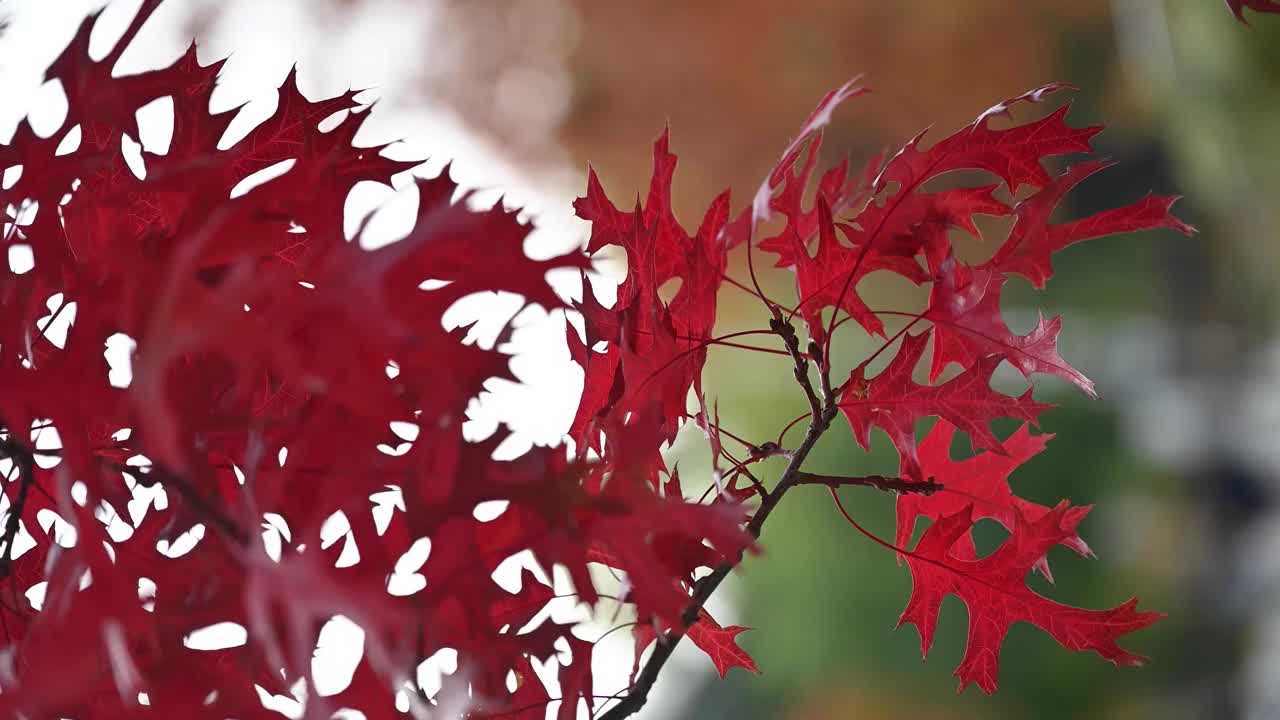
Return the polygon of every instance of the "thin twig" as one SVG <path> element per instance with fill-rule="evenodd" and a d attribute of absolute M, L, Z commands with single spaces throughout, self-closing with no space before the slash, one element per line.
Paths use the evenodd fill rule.
<path fill-rule="evenodd" d="M 865 486 L 888 492 L 896 492 L 900 494 L 917 494 L 929 496 L 944 488 L 942 484 L 935 482 L 932 478 L 922 482 L 914 482 L 901 478 L 876 475 L 862 476 L 836 476 L 797 472 L 795 485 L 823 485 L 833 488 L 852 486 Z"/>
<path fill-rule="evenodd" d="M 732 286 L 742 290 L 754 296 L 759 297 L 756 291 L 733 278 L 726 273 L 722 273 L 721 276 L 723 280 L 727 282 Z M 789 313 L 793 311 L 790 307 L 767 296 L 763 297 L 766 303 L 770 303 Z"/>
<path fill-rule="evenodd" d="M 760 480 L 746 467 L 747 463 L 739 460 L 726 450 L 721 447 L 721 455 L 732 464 L 737 472 L 747 476 L 759 496 L 763 497 L 768 494 L 768 490 Z"/>
<path fill-rule="evenodd" d="M 816 420 L 823 412 L 822 404 L 810 380 L 808 373 L 808 360 L 801 350 L 795 328 L 790 322 L 783 320 L 778 316 L 770 321 L 771 329 L 781 337 L 789 353 L 793 359 L 793 375 L 796 381 L 804 391 L 810 407 L 811 416 Z"/>
<path fill-rule="evenodd" d="M 712 423 L 699 420 L 699 415 L 685 413 L 683 417 L 687 419 L 692 420 L 701 427 L 705 424 L 704 430 L 714 427 L 719 434 L 726 436 L 742 445 L 748 449 L 756 448 L 755 444 L 748 441 L 737 435 L 726 430 L 717 423 Z"/>

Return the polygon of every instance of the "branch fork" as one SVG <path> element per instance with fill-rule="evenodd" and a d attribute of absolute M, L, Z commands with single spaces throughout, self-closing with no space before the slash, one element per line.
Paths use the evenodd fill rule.
<path fill-rule="evenodd" d="M 781 455 L 789 458 L 789 463 L 772 491 L 761 495 L 761 503 L 745 528 L 752 538 L 759 538 L 765 522 L 787 491 L 799 484 L 818 484 L 812 478 L 826 477 L 802 472 L 800 467 L 820 438 L 829 428 L 838 412 L 829 378 L 829 367 L 819 359 L 822 355 L 821 349 L 815 341 L 808 342 L 807 353 L 803 351 L 794 325 L 783 317 L 776 307 L 771 307 L 774 316 L 770 321 L 770 329 L 779 336 L 793 362 L 793 376 L 804 392 L 810 407 L 810 422 L 802 442 L 794 450 L 788 451 L 772 441 L 753 448 L 752 455 L 763 457 Z M 738 563 L 725 561 L 694 584 L 690 603 L 680 618 L 680 625 L 659 636 L 652 653 L 639 672 L 629 693 L 610 709 L 599 716 L 599 720 L 622 720 L 638 712 L 645 704 L 659 673 L 691 626 L 697 622 L 703 606 Z M 811 360 L 818 366 L 821 394 L 815 388 L 808 373 Z M 883 489 L 898 489 L 888 482 Z M 845 483 L 877 486 L 870 482 L 856 483 Z"/>

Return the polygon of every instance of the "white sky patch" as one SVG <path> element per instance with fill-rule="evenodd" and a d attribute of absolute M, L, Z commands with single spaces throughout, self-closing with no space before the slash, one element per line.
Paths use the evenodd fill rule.
<path fill-rule="evenodd" d="M 312 661 L 312 670 L 317 695 L 330 696 L 342 691 L 349 685 L 357 666 L 362 659 L 365 634 L 363 630 L 344 616 L 339 615 L 330 619 L 321 629 Z"/>
<path fill-rule="evenodd" d="M 232 622 L 221 622 L 197 630 L 184 637 L 184 645 L 190 649 L 209 651 L 241 646 L 247 642 L 247 631 L 242 625 Z"/>
<path fill-rule="evenodd" d="M 23 243 L 14 243 L 9 246 L 8 251 L 8 262 L 10 271 L 17 275 L 25 274 L 35 268 L 35 258 L 33 250 L 30 245 Z"/>

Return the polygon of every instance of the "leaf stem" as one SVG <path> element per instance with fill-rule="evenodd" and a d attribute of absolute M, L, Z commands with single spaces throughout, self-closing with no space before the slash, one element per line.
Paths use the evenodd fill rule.
<path fill-rule="evenodd" d="M 760 297 L 755 290 L 731 277 L 726 273 L 722 273 L 721 278 L 731 285 L 746 292 L 756 297 Z M 794 313 L 793 309 L 786 305 L 778 302 L 767 296 L 762 298 L 767 302 L 772 304 L 789 313 Z"/>

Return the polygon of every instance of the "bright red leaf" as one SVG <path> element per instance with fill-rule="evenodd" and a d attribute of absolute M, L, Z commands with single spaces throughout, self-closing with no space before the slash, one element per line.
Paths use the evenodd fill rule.
<path fill-rule="evenodd" d="M 757 674 L 760 672 L 753 659 L 737 644 L 736 636 L 750 628 L 739 626 L 721 627 L 705 610 L 700 613 L 698 621 L 688 629 L 689 640 L 709 656 L 721 678 L 725 677 L 729 669 L 736 666 Z"/>
<path fill-rule="evenodd" d="M 1194 229 L 1173 217 L 1168 210 L 1179 197 L 1149 195 L 1131 205 L 1102 211 L 1091 216 L 1062 224 L 1049 224 L 1050 216 L 1063 197 L 1081 181 L 1112 164 L 1104 161 L 1090 161 L 1074 165 L 1048 183 L 1038 192 L 1017 205 L 1014 210 L 1017 220 L 1008 237 L 992 259 L 984 265 L 1000 272 L 1024 276 L 1040 289 L 1052 275 L 1051 254 L 1079 242 L 1109 235 L 1158 228 L 1174 229 L 1189 236 Z"/>
<path fill-rule="evenodd" d="M 1035 327 L 1025 336 L 1016 335 L 1006 325 L 1001 313 L 1001 293 L 1007 277 L 985 267 L 975 269 L 962 264 L 951 256 L 942 262 L 932 288 L 928 311 L 923 317 L 933 323 L 934 352 L 929 377 L 934 382 L 949 364 L 956 363 L 963 367 L 971 367 L 988 355 L 1002 355 L 1028 379 L 1035 373 L 1053 374 L 1074 383 L 1091 397 L 1096 397 L 1094 383 L 1063 360 L 1056 345 L 1062 322 L 1058 316 L 1046 321 L 1041 314 Z"/>
<path fill-rule="evenodd" d="M 1009 480 L 1010 474 L 1018 467 L 1042 451 L 1053 435 L 1032 435 L 1028 425 L 1023 425 L 1002 443 L 1006 453 L 982 452 L 962 461 L 951 460 L 951 448 L 956 428 L 944 419 L 939 419 L 917 448 L 922 476 L 944 485 L 944 491 L 928 495 L 906 493 L 897 497 L 897 526 L 895 544 L 900 547 L 908 546 L 919 517 L 936 521 L 971 507 L 974 521 L 991 517 L 1009 530 L 1014 530 L 1018 514 L 1034 523 L 1051 509 L 1013 495 Z M 964 533 L 950 549 L 951 555 L 962 560 L 977 560 L 971 533 Z M 1077 534 L 1062 542 L 1083 556 L 1092 556 L 1092 551 Z M 1084 517 L 1090 508 L 1071 508 L 1066 519 L 1072 526 Z M 1041 558 L 1034 568 L 1053 581 L 1046 558 Z"/>
<path fill-rule="evenodd" d="M 1146 658 L 1121 649 L 1116 643 L 1117 638 L 1150 625 L 1165 616 L 1159 613 L 1136 611 L 1137 598 L 1107 610 L 1084 610 L 1053 602 L 1025 587 L 1025 575 L 1049 548 L 1074 536 L 1074 509 L 1064 501 L 1034 522 L 1017 514 L 1013 533 L 993 554 L 976 561 L 963 561 L 950 554 L 954 544 L 967 534 L 974 521 L 970 508 L 941 518 L 927 530 L 907 560 L 913 579 L 913 591 L 899 622 L 915 624 L 920 633 L 922 653 L 928 655 L 942 601 L 948 593 L 958 596 L 969 609 L 969 630 L 964 656 L 955 674 L 960 680 L 958 691 L 975 682 L 986 693 L 996 692 L 1000 649 L 1010 626 L 1016 622 L 1029 622 L 1046 631 L 1067 649 L 1075 651 L 1091 650 L 1117 665 L 1142 665 Z"/>
<path fill-rule="evenodd" d="M 1000 417 L 1009 417 L 1034 422 L 1039 414 L 1051 406 L 1032 400 L 1030 389 L 1017 399 L 995 391 L 990 385 L 991 375 L 1003 358 L 998 355 L 986 356 L 959 375 L 940 385 L 919 385 L 911 378 L 928 340 L 928 333 L 904 336 L 899 352 L 886 368 L 869 381 L 863 378 L 861 367 L 853 373 L 840 396 L 838 404 L 852 427 L 855 438 L 864 449 L 870 448 L 869 432 L 872 426 L 881 427 L 888 435 L 900 455 L 903 478 L 923 479 L 917 454 L 914 431 L 916 421 L 934 414 L 966 432 L 975 447 L 1005 453 L 1003 445 L 990 429 L 989 422 Z"/>

